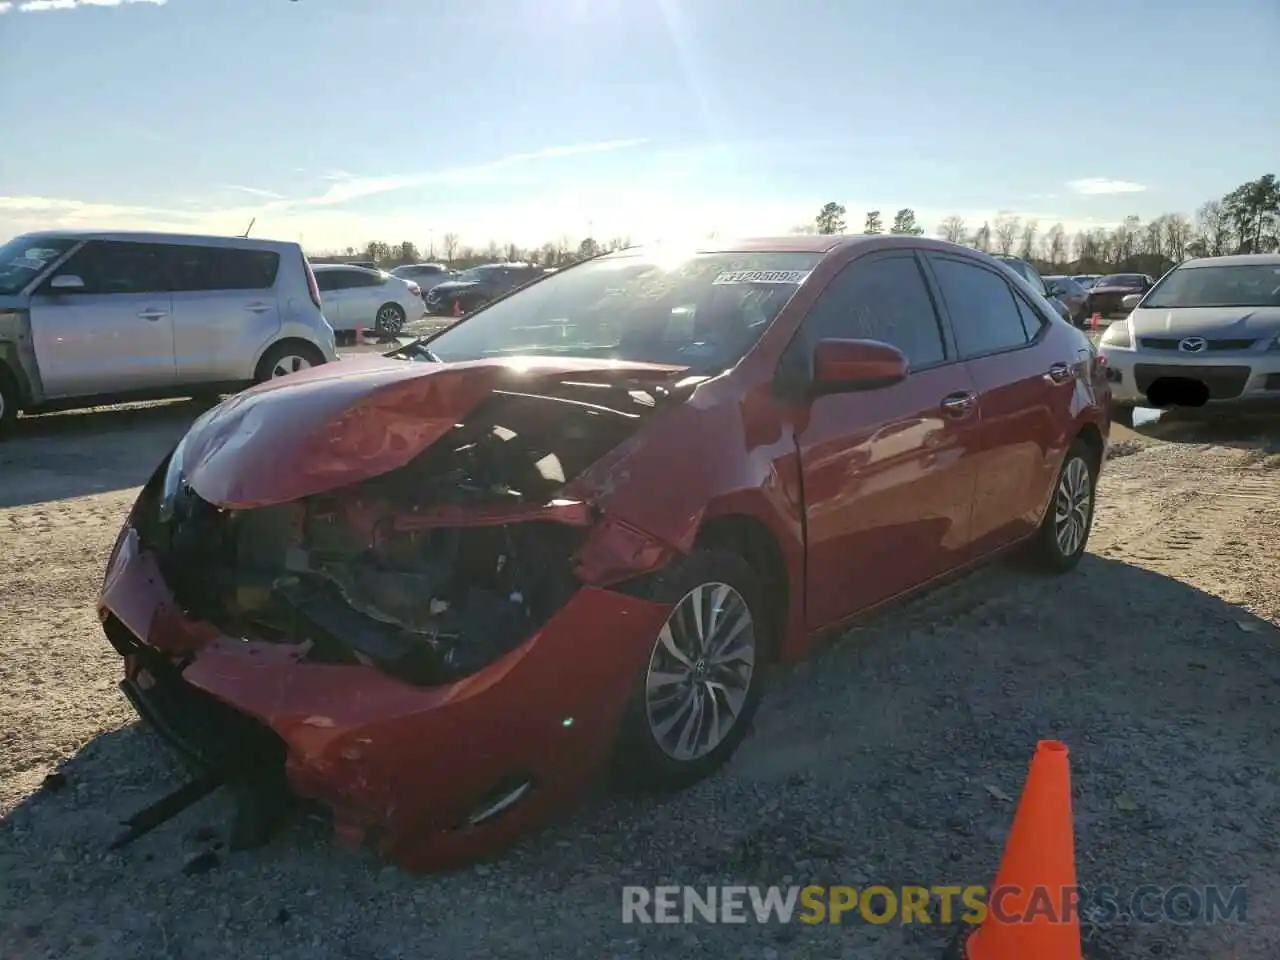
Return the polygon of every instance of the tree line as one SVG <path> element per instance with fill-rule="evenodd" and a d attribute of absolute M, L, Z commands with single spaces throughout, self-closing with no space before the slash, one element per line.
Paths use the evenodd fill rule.
<path fill-rule="evenodd" d="M 1098 228 L 1068 234 L 1061 222 L 1042 230 L 1040 222 L 1004 213 L 974 226 L 959 216 L 946 216 L 936 228 L 937 237 L 988 252 L 1021 257 L 1047 273 L 1135 272 L 1159 275 L 1186 258 L 1244 253 L 1280 251 L 1280 182 L 1275 174 L 1266 174 L 1200 206 L 1193 218 L 1181 213 L 1166 213 L 1145 222 L 1135 214 L 1112 229 Z M 425 261 L 442 262 L 456 269 L 494 262 L 526 262 L 548 267 L 560 267 L 631 245 L 628 237 L 616 237 L 604 242 L 589 237 L 576 244 L 565 236 L 532 249 L 492 242 L 482 248 L 464 245 L 457 233 L 445 233 L 438 246 L 433 242 L 425 251 L 409 240 L 394 244 L 371 240 L 362 250 L 351 247 L 340 253 L 314 256 L 312 260 L 368 260 L 384 268 Z M 847 209 L 833 200 L 822 207 L 811 224 L 797 226 L 792 233 L 844 234 L 847 227 Z M 923 236 L 913 208 L 905 207 L 893 214 L 887 233 Z M 861 234 L 885 233 L 882 210 L 866 212 Z"/>
<path fill-rule="evenodd" d="M 939 238 L 991 253 L 1021 257 L 1047 273 L 1137 272 L 1158 275 L 1187 258 L 1246 253 L 1280 252 L 1280 182 L 1275 174 L 1266 174 L 1202 205 L 1192 218 L 1180 213 L 1166 213 L 1145 222 L 1134 214 L 1112 229 L 1096 228 L 1069 235 L 1061 222 L 1042 230 L 1039 221 L 1003 214 L 975 226 L 958 216 L 945 217 L 935 230 Z M 846 207 L 832 200 L 820 209 L 812 225 L 797 226 L 795 233 L 843 234 L 846 230 Z M 898 209 L 887 233 L 924 235 L 912 208 Z M 882 211 L 875 210 L 865 213 L 862 234 L 884 234 Z"/>

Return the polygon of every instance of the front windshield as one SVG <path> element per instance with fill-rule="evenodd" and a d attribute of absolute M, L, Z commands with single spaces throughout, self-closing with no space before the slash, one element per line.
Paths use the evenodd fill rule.
<path fill-rule="evenodd" d="M 69 238 L 28 237 L 19 236 L 0 247 L 0 295 L 12 295 L 21 291 L 53 261 L 73 247 L 77 241 Z"/>
<path fill-rule="evenodd" d="M 1280 264 L 1248 264 L 1246 265 L 1190 267 L 1175 270 L 1165 277 L 1151 292 L 1142 304 L 1142 309 L 1167 309 L 1209 307 L 1249 308 L 1268 307 L 1280 307 Z"/>
<path fill-rule="evenodd" d="M 617 255 L 581 264 L 529 286 L 425 342 L 433 357 L 446 362 L 525 354 L 587 357 L 680 365 L 699 373 L 714 373 L 735 364 L 758 339 L 823 256 L 816 253 L 764 252 L 699 254 L 669 260 L 646 255 Z"/>
<path fill-rule="evenodd" d="M 1106 276 L 1100 279 L 1097 284 L 1099 286 L 1117 286 L 1126 287 L 1141 286 L 1145 279 L 1140 275 L 1127 275 L 1112 275 Z"/>

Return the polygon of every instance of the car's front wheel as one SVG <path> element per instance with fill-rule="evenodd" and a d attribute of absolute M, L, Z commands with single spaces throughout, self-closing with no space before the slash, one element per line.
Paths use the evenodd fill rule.
<path fill-rule="evenodd" d="M 763 670 L 772 642 L 760 589 L 752 568 L 739 555 L 720 549 L 698 549 L 655 577 L 644 593 L 648 599 L 671 605 L 671 612 L 653 642 L 622 723 L 613 764 L 623 785 L 646 790 L 678 790 L 702 780 L 729 760 L 748 732 L 762 693 Z"/>

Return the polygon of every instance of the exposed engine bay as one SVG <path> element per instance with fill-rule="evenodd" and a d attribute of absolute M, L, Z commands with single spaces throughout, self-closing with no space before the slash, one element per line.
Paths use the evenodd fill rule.
<path fill-rule="evenodd" d="M 154 550 L 174 598 L 190 618 L 212 624 L 227 635 L 307 645 L 305 659 L 312 662 L 369 664 L 414 684 L 441 684 L 472 674 L 527 639 L 579 590 L 574 559 L 598 513 L 591 504 L 563 496 L 563 487 L 632 434 L 672 398 L 670 388 L 648 384 L 558 382 L 531 394 L 495 390 L 459 424 L 402 468 L 363 482 L 277 506 L 227 511 L 203 500 L 165 463 L 143 492 L 133 519 L 143 546 Z"/>

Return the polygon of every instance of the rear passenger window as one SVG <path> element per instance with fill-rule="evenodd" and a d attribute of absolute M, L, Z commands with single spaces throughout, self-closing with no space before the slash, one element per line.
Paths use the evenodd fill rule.
<path fill-rule="evenodd" d="M 175 291 L 232 291 L 265 290 L 273 288 L 279 266 L 279 254 L 267 251 L 182 245 L 169 247 L 174 264 Z"/>
<path fill-rule="evenodd" d="M 933 301 L 913 253 L 896 255 L 856 261 L 844 269 L 823 292 L 805 320 L 805 333 L 811 344 L 829 338 L 878 340 L 902 350 L 912 368 L 922 368 L 945 361 L 946 354 Z"/>
<path fill-rule="evenodd" d="M 981 266 L 950 258 L 930 257 L 934 272 L 951 317 L 958 349 L 962 358 L 976 357 L 1024 346 L 1030 339 L 1011 287 L 1000 275 Z"/>
<path fill-rule="evenodd" d="M 1029 305 L 1020 297 L 1015 294 L 1014 299 L 1021 318 L 1024 331 L 1028 341 L 1034 340 L 1044 325 L 1044 319 Z"/>

